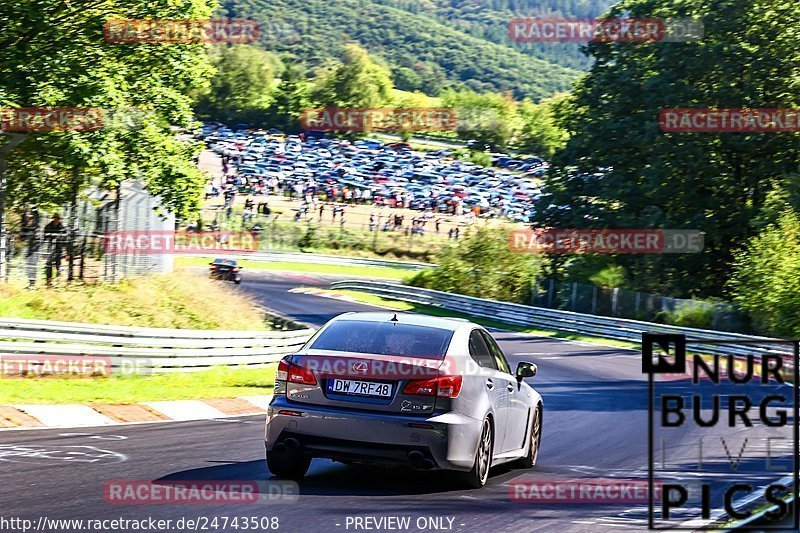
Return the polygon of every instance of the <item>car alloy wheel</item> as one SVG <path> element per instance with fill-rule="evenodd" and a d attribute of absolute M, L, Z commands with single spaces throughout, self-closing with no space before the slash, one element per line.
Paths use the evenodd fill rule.
<path fill-rule="evenodd" d="M 481 485 L 485 484 L 488 478 L 488 475 L 491 464 L 492 452 L 492 441 L 491 428 L 488 420 L 485 420 L 483 425 L 477 459 L 478 463 L 478 473 Z"/>

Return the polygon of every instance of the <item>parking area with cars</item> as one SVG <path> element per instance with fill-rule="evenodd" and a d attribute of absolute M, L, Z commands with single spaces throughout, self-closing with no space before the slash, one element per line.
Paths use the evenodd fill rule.
<path fill-rule="evenodd" d="M 240 194 L 257 196 L 281 195 L 298 199 L 305 207 L 298 208 L 298 217 L 307 213 L 321 201 L 409 208 L 427 213 L 461 215 L 470 217 L 501 218 L 523 223 L 531 221 L 537 199 L 543 194 L 537 181 L 550 166 L 541 158 L 533 156 L 516 158 L 506 154 L 491 154 L 494 167 L 484 167 L 459 158 L 455 151 L 447 149 L 426 152 L 412 150 L 406 142 L 386 143 L 371 139 L 351 141 L 346 139 L 318 137 L 312 134 L 286 135 L 276 130 L 233 130 L 219 124 L 206 124 L 196 133 L 207 147 L 222 158 L 222 173 L 208 184 L 206 197 Z"/>

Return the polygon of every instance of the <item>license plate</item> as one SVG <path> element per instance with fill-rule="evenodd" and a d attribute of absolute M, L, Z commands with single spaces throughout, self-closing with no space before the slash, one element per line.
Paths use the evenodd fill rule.
<path fill-rule="evenodd" d="M 384 383 L 354 380 L 330 379 L 327 384 L 327 390 L 329 393 L 379 398 L 390 398 L 392 395 L 392 385 L 388 383 Z"/>

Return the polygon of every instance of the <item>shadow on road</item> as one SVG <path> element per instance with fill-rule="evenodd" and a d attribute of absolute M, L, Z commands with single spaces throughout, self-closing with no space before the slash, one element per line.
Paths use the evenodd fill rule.
<path fill-rule="evenodd" d="M 454 478 L 446 472 L 422 472 L 400 467 L 394 468 L 386 468 L 361 465 L 348 465 L 322 459 L 315 459 L 306 477 L 299 481 L 300 495 L 339 496 L 345 495 L 356 496 L 391 496 L 414 495 L 460 492 L 468 494 L 475 492 L 461 489 Z M 267 469 L 264 460 L 232 462 L 177 472 L 154 480 L 155 483 L 185 481 L 212 481 L 276 480 Z M 530 471 L 516 470 L 504 464 L 492 469 L 487 489 L 499 487 L 521 473 Z"/>

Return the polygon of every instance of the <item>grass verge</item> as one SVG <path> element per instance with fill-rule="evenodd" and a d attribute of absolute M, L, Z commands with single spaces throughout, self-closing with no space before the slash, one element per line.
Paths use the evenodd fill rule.
<path fill-rule="evenodd" d="M 245 260 L 240 260 L 239 264 L 247 270 L 289 271 L 300 272 L 330 274 L 360 277 L 395 279 L 403 279 L 411 275 L 414 271 L 400 269 L 377 267 L 344 266 L 310 263 L 278 262 L 265 262 Z M 175 260 L 175 267 L 206 267 L 214 259 L 210 257 L 180 257 Z"/>
<path fill-rule="evenodd" d="M 338 290 L 334 292 L 346 295 L 362 303 L 390 308 L 403 311 L 439 316 L 466 318 L 485 327 L 503 329 L 547 337 L 600 344 L 609 346 L 632 349 L 640 349 L 639 344 L 611 339 L 563 332 L 555 332 L 517 325 L 495 320 L 478 317 L 467 314 L 431 306 L 389 299 L 372 294 L 353 290 Z"/>
<path fill-rule="evenodd" d="M 9 317 L 143 327 L 198 329 L 267 330 L 263 316 L 248 297 L 231 289 L 229 285 L 200 276 L 175 273 L 125 279 L 117 284 L 84 284 L 76 283 L 48 288 L 44 287 L 29 290 L 20 284 L 0 284 L 0 316 Z"/>
<path fill-rule="evenodd" d="M 141 376 L 76 379 L 4 379 L 0 392 L 0 404 L 79 404 L 102 403 L 123 404 L 150 401 L 233 397 L 245 395 L 263 395 L 272 393 L 276 364 L 261 368 L 234 368 L 220 367 L 200 372 L 160 374 Z"/>

